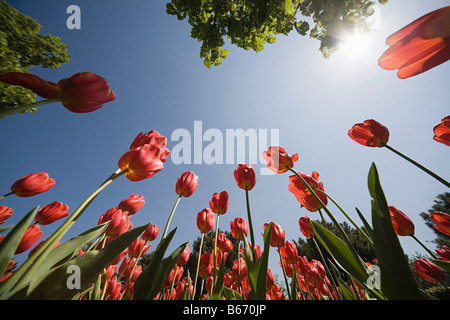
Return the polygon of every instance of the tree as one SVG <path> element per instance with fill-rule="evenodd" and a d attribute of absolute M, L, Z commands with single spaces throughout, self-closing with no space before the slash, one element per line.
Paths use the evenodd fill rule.
<path fill-rule="evenodd" d="M 442 194 L 437 195 L 436 199 L 434 200 L 434 204 L 428 211 L 428 213 L 423 212 L 419 215 L 425 220 L 425 224 L 433 230 L 437 237 L 434 241 L 438 246 L 450 246 L 450 237 L 438 231 L 433 227 L 434 223 L 431 219 L 432 212 L 442 212 L 450 214 L 450 193 L 447 192 Z"/>
<path fill-rule="evenodd" d="M 308 35 L 320 41 L 320 51 L 324 57 L 329 57 L 332 52 L 338 49 L 342 37 L 357 31 L 363 33 L 371 29 L 367 18 L 373 14 L 376 1 L 362 0 L 172 0 L 166 6 L 168 14 L 177 16 L 180 21 L 187 18 L 191 28 L 191 37 L 201 42 L 200 56 L 204 59 L 204 64 L 208 67 L 220 65 L 229 52 L 227 49 L 223 49 L 225 42 L 224 37 L 229 38 L 232 44 L 247 50 L 261 51 L 267 43 L 274 43 L 278 34 L 286 35 L 295 29 L 302 36 Z M 383 4 L 389 0 L 378 0 L 378 3 Z M 312 29 L 310 23 L 314 24 Z"/>
<path fill-rule="evenodd" d="M 39 33 L 42 26 L 30 17 L 23 14 L 11 6 L 4 0 L 0 0 L 0 74 L 11 72 L 29 72 L 29 69 L 36 66 L 55 69 L 69 61 L 70 55 L 66 52 L 69 46 L 60 42 L 60 38 L 53 35 L 40 35 Z M 8 85 L 0 82 L 0 110 L 13 109 L 21 105 L 29 104 L 35 101 L 36 95 L 29 90 L 21 87 Z M 35 108 L 28 111 L 36 112 Z"/>

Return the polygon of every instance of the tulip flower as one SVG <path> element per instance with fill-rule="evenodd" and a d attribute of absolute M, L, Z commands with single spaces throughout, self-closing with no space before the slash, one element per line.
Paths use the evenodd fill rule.
<path fill-rule="evenodd" d="M 436 230 L 448 236 L 450 236 L 450 214 L 442 212 L 433 212 L 431 216 L 431 220 L 436 224 L 432 226 L 436 229 Z"/>
<path fill-rule="evenodd" d="M 217 239 L 217 246 L 219 249 L 220 250 L 225 253 L 233 249 L 233 243 L 226 237 L 225 233 L 219 233 Z"/>
<path fill-rule="evenodd" d="M 234 172 L 234 177 L 239 188 L 250 191 L 255 186 L 256 182 L 256 177 L 255 172 L 251 165 L 249 164 L 239 164 L 237 169 Z"/>
<path fill-rule="evenodd" d="M 220 194 L 216 193 L 213 194 L 212 198 L 209 202 L 210 207 L 212 212 L 213 212 L 219 215 L 222 215 L 226 213 L 228 209 L 229 204 L 228 199 L 228 194 L 226 191 L 222 191 Z"/>
<path fill-rule="evenodd" d="M 311 238 L 315 236 L 315 234 L 309 223 L 310 218 L 308 216 L 304 216 L 299 219 L 299 224 L 300 230 L 305 237 L 307 238 Z"/>
<path fill-rule="evenodd" d="M 147 241 L 142 239 L 142 236 L 141 239 L 137 238 L 128 246 L 128 256 L 131 257 L 139 259 L 141 257 L 146 253 L 151 246 L 151 244 L 147 244 Z"/>
<path fill-rule="evenodd" d="M 69 207 L 61 202 L 59 201 L 55 201 L 42 207 L 37 213 L 34 219 L 36 223 L 43 225 L 47 225 L 52 223 L 56 221 L 69 215 Z"/>
<path fill-rule="evenodd" d="M 163 163 L 160 158 L 161 158 L 161 152 L 160 148 L 155 145 L 146 144 L 142 146 L 128 151 L 119 159 L 118 165 L 121 171 L 125 173 L 126 177 L 131 181 L 140 181 L 151 177 L 163 169 Z"/>
<path fill-rule="evenodd" d="M 379 64 L 383 69 L 390 70 L 398 70 L 397 74 L 399 78 L 404 79 L 420 74 L 445 62 L 450 58 L 450 5 L 429 13 L 415 20 L 388 37 L 386 40 L 386 45 L 391 46 L 379 57 Z"/>
<path fill-rule="evenodd" d="M 38 224 L 33 224 L 28 227 L 23 236 L 15 252 L 15 254 L 19 254 L 29 249 L 40 239 L 43 234 Z"/>
<path fill-rule="evenodd" d="M 273 171 L 278 174 L 283 173 L 287 171 L 294 166 L 294 162 L 298 161 L 298 154 L 294 154 L 292 157 L 288 155 L 284 148 L 277 146 L 271 146 L 268 150 L 263 152 L 262 156 L 267 161 L 267 167 Z"/>
<path fill-rule="evenodd" d="M 450 247 L 446 246 L 442 246 L 441 248 L 435 249 L 436 252 L 440 260 L 446 261 L 450 261 Z"/>
<path fill-rule="evenodd" d="M 205 279 L 211 274 L 212 270 L 212 266 L 210 262 L 210 255 L 208 252 L 204 252 L 200 257 L 200 263 L 199 267 L 198 276 L 203 279 Z"/>
<path fill-rule="evenodd" d="M 12 216 L 13 209 L 5 206 L 4 205 L 0 205 L 0 224 L 2 224 L 6 221 L 5 220 Z"/>
<path fill-rule="evenodd" d="M 141 238 L 146 241 L 152 241 L 156 239 L 159 233 L 161 228 L 159 228 L 155 225 L 154 224 L 150 224 L 143 233 L 142 232 Z"/>
<path fill-rule="evenodd" d="M 55 183 L 54 179 L 49 178 L 49 175 L 45 172 L 41 172 L 37 173 L 29 174 L 21 178 L 14 183 L 11 187 L 11 192 L 17 196 L 22 197 L 28 197 L 36 195 L 45 192 L 49 190 L 53 187 Z"/>
<path fill-rule="evenodd" d="M 146 144 L 151 144 L 159 147 L 161 151 L 160 161 L 166 162 L 166 158 L 170 155 L 170 151 L 167 147 L 167 138 L 159 133 L 158 131 L 152 130 L 147 133 L 142 133 L 142 132 L 137 135 L 133 141 L 130 146 L 130 150 L 137 148 Z"/>
<path fill-rule="evenodd" d="M 378 122 L 372 119 L 368 119 L 361 123 L 357 123 L 347 132 L 351 139 L 362 145 L 370 147 L 384 147 L 387 143 L 389 139 L 389 130 L 384 126 Z"/>
<path fill-rule="evenodd" d="M 176 265 L 179 267 L 183 267 L 188 261 L 190 257 L 190 251 L 189 247 L 186 247 L 178 260 Z"/>
<path fill-rule="evenodd" d="M 194 173 L 191 171 L 187 171 L 189 172 L 185 172 L 180 176 L 182 177 L 177 178 L 177 181 L 175 189 L 177 194 L 184 197 L 189 197 L 193 194 L 196 189 L 198 185 L 198 176 Z"/>
<path fill-rule="evenodd" d="M 248 225 L 247 221 L 244 218 L 238 217 L 234 219 L 234 220 L 230 222 L 230 230 L 232 235 L 235 239 L 243 241 L 243 236 L 244 234 L 247 238 L 248 232 Z"/>
<path fill-rule="evenodd" d="M 285 242 L 285 232 L 280 225 L 274 222 L 270 222 L 272 223 L 265 223 L 263 227 L 265 231 L 266 227 L 270 224 L 273 224 L 272 231 L 270 246 L 273 247 L 278 248 L 283 246 Z"/>
<path fill-rule="evenodd" d="M 448 146 L 450 146 L 450 116 L 447 116 L 441 120 L 441 123 L 435 126 L 433 130 L 434 131 L 434 135 L 433 139 L 438 142 L 442 143 Z"/>
<path fill-rule="evenodd" d="M 197 226 L 201 233 L 205 234 L 211 231 L 214 226 L 215 220 L 215 215 L 207 208 L 205 208 L 197 214 Z"/>
<path fill-rule="evenodd" d="M 103 78 L 91 72 L 84 72 L 75 74 L 69 78 L 62 79 L 56 84 L 50 81 L 46 81 L 35 75 L 27 73 L 10 72 L 0 75 L 0 81 L 12 85 L 17 85 L 28 89 L 47 100 L 37 102 L 31 105 L 19 107 L 21 109 L 14 112 L 26 110 L 47 103 L 61 101 L 64 107 L 70 111 L 76 113 L 86 113 L 94 111 L 100 108 L 106 103 L 115 100 L 115 96 L 114 92 L 110 90 L 108 82 Z"/>
<path fill-rule="evenodd" d="M 296 264 L 298 259 L 298 252 L 294 242 L 290 241 L 286 241 L 283 246 L 280 246 L 279 249 L 284 260 L 287 264 Z"/>
<path fill-rule="evenodd" d="M 107 212 L 102 215 L 101 216 L 98 222 L 99 225 L 108 221 L 111 221 L 107 227 L 103 232 L 113 238 L 114 238 L 123 233 L 129 230 L 131 226 L 130 227 L 129 217 L 126 211 L 123 211 L 117 208 L 110 208 Z"/>
<path fill-rule="evenodd" d="M 390 214 L 393 227 L 397 235 L 402 236 L 410 236 L 414 235 L 415 231 L 415 227 L 413 223 L 408 216 L 394 206 L 389 206 L 389 212 Z"/>
<path fill-rule="evenodd" d="M 118 208 L 122 210 L 123 211 L 127 211 L 128 215 L 132 215 L 139 211 L 143 206 L 145 203 L 144 196 L 136 195 L 131 195 L 119 203 Z"/>
<path fill-rule="evenodd" d="M 301 206 L 306 208 L 309 212 L 314 212 L 322 208 L 322 205 L 318 202 L 314 196 L 309 190 L 303 181 L 296 175 L 289 176 L 290 184 L 288 187 L 289 191 L 295 195 L 296 199 L 300 202 Z M 311 176 L 302 173 L 298 173 L 313 190 L 320 190 L 324 191 L 323 183 L 317 180 L 319 176 L 317 172 L 313 172 Z M 315 192 L 324 205 L 327 205 L 327 195 L 319 191 Z"/>
<path fill-rule="evenodd" d="M 445 275 L 441 268 L 440 269 L 437 265 L 430 261 L 424 258 L 420 258 L 414 262 L 414 266 L 413 267 L 417 274 L 419 275 L 425 280 L 429 282 L 434 284 L 445 281 Z"/>

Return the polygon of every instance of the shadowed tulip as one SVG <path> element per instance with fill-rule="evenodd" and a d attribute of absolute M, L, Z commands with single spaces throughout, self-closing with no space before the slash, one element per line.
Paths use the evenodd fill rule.
<path fill-rule="evenodd" d="M 315 236 L 315 234 L 309 223 L 310 218 L 308 216 L 304 216 L 299 219 L 299 224 L 300 230 L 305 237 L 307 238 L 311 238 Z"/>
<path fill-rule="evenodd" d="M 425 280 L 431 283 L 435 284 L 441 282 L 441 283 L 445 281 L 445 275 L 441 268 L 440 269 L 437 265 L 430 261 L 424 258 L 421 258 L 415 261 L 414 260 L 414 265 L 413 267 L 417 274 L 419 275 Z"/>
<path fill-rule="evenodd" d="M 413 223 L 408 216 L 394 206 L 389 206 L 389 212 L 390 214 L 393 227 L 397 235 L 402 236 L 413 236 L 415 232 L 415 227 Z"/>
<path fill-rule="evenodd" d="M 23 236 L 15 252 L 15 254 L 19 254 L 29 249 L 40 239 L 43 234 L 38 224 L 33 224 L 28 227 Z"/>

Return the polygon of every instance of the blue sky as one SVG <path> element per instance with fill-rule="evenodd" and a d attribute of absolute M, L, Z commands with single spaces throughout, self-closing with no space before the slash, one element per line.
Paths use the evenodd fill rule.
<path fill-rule="evenodd" d="M 448 191 L 444 186 L 388 150 L 367 148 L 352 141 L 346 133 L 353 124 L 372 118 L 388 127 L 391 135 L 389 144 L 445 178 L 449 178 L 449 148 L 433 140 L 433 127 L 448 114 L 448 62 L 414 78 L 399 80 L 394 72 L 381 69 L 376 60 L 386 48 L 384 42 L 387 36 L 422 15 L 446 5 L 448 1 L 397 0 L 380 7 L 380 23 L 368 36 L 367 52 L 355 57 L 339 51 L 326 60 L 320 55 L 318 41 L 292 33 L 287 36 L 279 36 L 276 42 L 257 54 L 226 44 L 231 53 L 220 67 L 206 68 L 199 56 L 200 43 L 191 38 L 188 24 L 165 13 L 165 1 L 136 1 L 125 3 L 116 1 L 7 1 L 14 7 L 38 21 L 43 27 L 41 33 L 58 35 L 69 46 L 70 62 L 56 70 L 32 69 L 35 74 L 54 82 L 80 72 L 91 71 L 107 79 L 117 98 L 97 111 L 86 114 L 71 113 L 59 104 L 41 106 L 36 114 L 14 115 L 1 120 L 0 133 L 2 150 L 1 193 L 7 193 L 12 183 L 27 173 L 46 171 L 57 181 L 52 191 L 30 198 L 7 197 L 0 204 L 12 207 L 15 212 L 8 222 L 15 223 L 33 207 L 59 200 L 67 204 L 71 212 L 107 177 L 117 169 L 117 162 L 138 133 L 156 130 L 167 137 L 170 150 L 178 143 L 170 138 L 175 129 L 185 128 L 193 135 L 194 121 L 202 121 L 203 131 L 213 127 L 224 134 L 227 129 L 279 129 L 280 144 L 291 154 L 300 154 L 294 169 L 305 173 L 318 172 L 327 192 L 358 222 L 355 206 L 370 218 L 370 198 L 367 188 L 367 175 L 372 162 L 376 163 L 388 202 L 406 213 L 416 225 L 416 236 L 433 249 L 434 235 L 418 214 L 430 208 L 438 194 Z M 163 228 L 177 196 L 174 190 L 177 177 L 186 171 L 194 171 L 199 177 L 199 187 L 192 197 L 182 199 L 171 225 L 179 228 L 172 243 L 173 248 L 186 241 L 193 241 L 200 235 L 195 222 L 197 213 L 207 206 L 213 193 L 225 190 L 230 194 L 230 209 L 220 220 L 219 228 L 229 230 L 229 222 L 238 216 L 246 217 L 245 192 L 236 186 L 233 176 L 237 163 L 219 165 L 195 164 L 175 165 L 169 157 L 163 171 L 144 181 L 131 183 L 123 176 L 102 192 L 64 239 L 74 236 L 98 223 L 99 216 L 133 193 L 145 196 L 146 204 L 131 220 L 135 226 L 151 222 Z M 257 177 L 256 187 L 250 192 L 251 208 L 257 243 L 262 243 L 260 235 L 264 222 L 276 221 L 285 229 L 287 241 L 301 237 L 297 219 L 306 215 L 318 220 L 318 215 L 303 209 L 288 189 L 288 174 Z M 66 28 L 67 6 L 77 4 L 81 10 L 81 30 L 70 30 Z M 412 239 L 400 238 L 407 254 L 425 254 L 424 250 Z M 273 249 L 270 265 L 274 272 L 280 273 L 277 254 Z M 60 223 L 42 227 L 45 239 Z M 329 206 L 340 222 L 345 220 L 334 206 Z M 16 260 L 24 259 L 26 253 L 22 253 Z M 257 173 L 262 165 L 254 164 Z"/>

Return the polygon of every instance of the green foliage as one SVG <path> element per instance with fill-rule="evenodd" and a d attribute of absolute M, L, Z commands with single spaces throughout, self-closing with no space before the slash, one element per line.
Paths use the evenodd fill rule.
<path fill-rule="evenodd" d="M 0 74 L 11 72 L 29 72 L 30 68 L 37 66 L 44 68 L 50 68 L 54 69 L 65 63 L 69 62 L 70 56 L 67 52 L 69 46 L 60 42 L 60 38 L 53 35 L 39 35 L 41 25 L 30 17 L 23 14 L 11 6 L 4 0 L 0 0 Z M 4 110 L 11 109 L 34 102 L 36 95 L 29 90 L 18 86 L 13 86 L 0 83 L 0 110 Z"/>
<path fill-rule="evenodd" d="M 204 64 L 208 67 L 220 65 L 229 52 L 223 48 L 226 38 L 230 39 L 231 43 L 243 49 L 258 52 L 264 49 L 264 46 L 275 42 L 278 35 L 288 35 L 293 29 L 303 36 L 309 32 L 309 36 L 320 41 L 320 51 L 324 57 L 329 57 L 331 53 L 337 49 L 341 38 L 346 34 L 355 31 L 364 32 L 369 30 L 370 26 L 367 20 L 373 13 L 376 1 L 362 0 L 172 0 L 167 6 L 167 13 L 176 16 L 180 21 L 187 18 L 191 28 L 191 37 L 202 43 L 200 50 L 200 57 L 204 59 Z M 379 4 L 385 4 L 386 0 L 379 0 Z"/>

